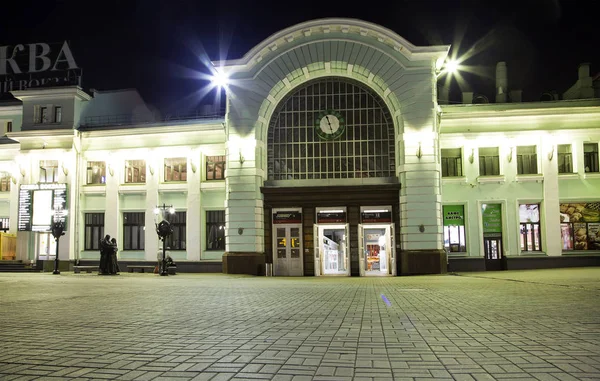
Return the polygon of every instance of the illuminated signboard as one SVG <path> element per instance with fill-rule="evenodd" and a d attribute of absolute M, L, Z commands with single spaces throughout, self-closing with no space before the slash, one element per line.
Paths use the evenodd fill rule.
<path fill-rule="evenodd" d="M 66 219 L 67 201 L 67 184 L 56 184 L 26 184 L 20 186 L 19 195 L 18 226 L 18 231 L 27 231 L 50 232 L 52 220 L 56 213 L 58 219 L 62 220 L 67 227 Z"/>

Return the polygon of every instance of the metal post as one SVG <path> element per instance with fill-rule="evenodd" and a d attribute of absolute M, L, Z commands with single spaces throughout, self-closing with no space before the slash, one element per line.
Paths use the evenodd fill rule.
<path fill-rule="evenodd" d="M 60 236 L 58 237 L 56 237 L 56 252 L 54 264 L 54 269 L 53 273 L 54 275 L 58 275 L 60 274 L 59 267 L 59 242 Z"/>
<path fill-rule="evenodd" d="M 162 269 L 160 275 L 163 276 L 168 276 L 168 272 L 166 268 L 166 259 L 165 252 L 166 254 L 165 242 L 163 238 L 163 248 L 162 265 Z"/>

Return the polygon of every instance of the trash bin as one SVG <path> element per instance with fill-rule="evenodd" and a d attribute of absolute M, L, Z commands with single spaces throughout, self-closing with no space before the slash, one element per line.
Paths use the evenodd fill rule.
<path fill-rule="evenodd" d="M 274 274 L 272 273 L 273 267 L 272 269 L 273 264 L 271 263 L 267 263 L 265 264 L 266 268 L 265 271 L 265 275 L 268 277 L 270 277 Z"/>

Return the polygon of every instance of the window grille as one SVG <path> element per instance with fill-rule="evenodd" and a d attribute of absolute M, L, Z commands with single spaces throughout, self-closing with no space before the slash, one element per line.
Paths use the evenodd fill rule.
<path fill-rule="evenodd" d="M 351 178 L 374 177 L 395 177 L 395 149 L 394 128 L 391 116 L 385 104 L 379 96 L 359 83 L 346 79 L 332 77 L 316 80 L 303 85 L 280 102 L 270 122 L 268 136 L 268 180 L 274 180 Z M 345 130 L 337 139 L 327 140 L 320 139 L 315 131 L 318 116 L 326 110 L 334 110 L 344 120 Z"/>
<path fill-rule="evenodd" d="M 498 147 L 485 147 L 483 148 L 479 148 L 479 172 L 480 176 L 491 176 L 500 174 L 499 161 Z"/>

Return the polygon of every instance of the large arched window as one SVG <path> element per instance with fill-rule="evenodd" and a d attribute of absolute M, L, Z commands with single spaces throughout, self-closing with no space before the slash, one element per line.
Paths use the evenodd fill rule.
<path fill-rule="evenodd" d="M 394 127 L 390 113 L 383 101 L 376 93 L 357 82 L 345 78 L 329 77 L 311 81 L 294 90 L 280 102 L 274 113 L 269 125 L 268 136 L 268 180 L 341 179 L 384 177 L 395 177 L 395 150 Z M 319 133 L 320 121 L 327 115 L 333 115 L 341 121 L 342 133 L 327 135 L 329 131 Z M 332 131 L 338 127 L 333 123 Z"/>

